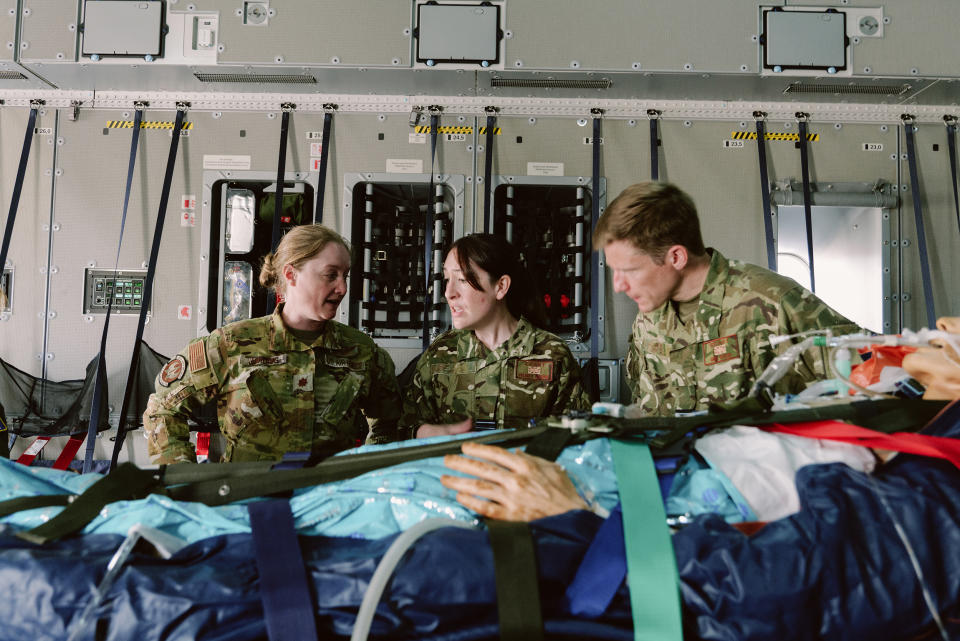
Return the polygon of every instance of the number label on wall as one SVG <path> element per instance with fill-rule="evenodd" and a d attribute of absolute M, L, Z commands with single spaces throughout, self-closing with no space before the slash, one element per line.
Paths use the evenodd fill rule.
<path fill-rule="evenodd" d="M 724 148 L 730 148 L 739 149 L 745 147 L 745 142 L 742 140 L 732 140 L 728 139 L 723 141 Z"/>
<path fill-rule="evenodd" d="M 862 143 L 862 150 L 867 151 L 883 151 L 884 147 L 882 143 Z"/>
<path fill-rule="evenodd" d="M 34 130 L 35 135 L 48 136 L 53 134 L 53 127 L 36 127 Z"/>
<path fill-rule="evenodd" d="M 454 134 L 445 134 L 445 140 L 453 142 L 464 142 L 468 139 L 466 134 Z"/>

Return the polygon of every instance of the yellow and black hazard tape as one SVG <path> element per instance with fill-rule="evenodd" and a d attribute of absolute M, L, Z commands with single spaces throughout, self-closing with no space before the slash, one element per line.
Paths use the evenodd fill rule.
<path fill-rule="evenodd" d="M 475 131 L 472 126 L 438 126 L 438 134 L 471 134 Z M 419 134 L 431 134 L 431 126 L 415 126 L 415 132 Z M 500 127 L 494 127 L 494 135 L 501 135 L 502 131 Z M 486 127 L 484 126 L 479 128 L 479 134 L 486 134 Z"/>
<path fill-rule="evenodd" d="M 795 133 L 765 133 L 765 140 L 774 141 L 799 141 L 799 135 Z M 756 132 L 736 131 L 731 133 L 732 140 L 755 140 L 757 136 Z M 819 141 L 820 135 L 816 133 L 807 133 L 807 141 L 812 142 Z"/>
<path fill-rule="evenodd" d="M 140 129 L 173 129 L 175 121 L 141 121 Z M 133 128 L 134 122 L 129 120 L 116 120 L 112 121 L 107 121 L 106 128 L 113 129 L 128 129 Z M 182 126 L 183 131 L 192 129 L 193 122 L 184 122 Z"/>

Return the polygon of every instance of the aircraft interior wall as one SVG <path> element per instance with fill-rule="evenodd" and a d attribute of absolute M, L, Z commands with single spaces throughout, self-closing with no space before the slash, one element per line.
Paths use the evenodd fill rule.
<path fill-rule="evenodd" d="M 927 326 L 904 132 L 895 112 L 920 114 L 916 125 L 917 159 L 937 315 L 960 315 L 960 240 L 942 115 L 960 115 L 956 77 L 954 30 L 938 17 L 953 4 L 941 1 L 883 3 L 883 38 L 862 37 L 853 47 L 850 78 L 871 82 L 884 76 L 912 86 L 909 98 L 782 95 L 787 79 L 761 72 L 757 40 L 759 3 L 730 2 L 499 2 L 509 33 L 503 41 L 502 70 L 430 68 L 415 62 L 411 44 L 417 2 L 263 2 L 273 12 L 266 27 L 249 27 L 233 11 L 251 3 L 169 0 L 163 6 L 171 24 L 195 14 L 218 14 L 220 52 L 165 65 L 123 59 L 99 66 L 83 55 L 76 29 L 84 5 L 74 0 L 0 0 L 0 68 L 22 72 L 24 85 L 0 79 L 0 201 L 10 205 L 32 90 L 46 97 L 37 120 L 8 261 L 14 275 L 9 312 L 0 313 L 0 358 L 29 374 L 51 380 L 78 379 L 97 351 L 105 316 L 84 312 L 84 270 L 114 268 L 131 130 L 110 123 L 133 120 L 136 93 L 150 94 L 156 106 L 146 106 L 145 120 L 168 123 L 176 116 L 171 101 L 192 99 L 174 173 L 145 342 L 170 356 L 208 328 L 209 244 L 204 235 L 204 217 L 220 216 L 211 203 L 210 174 L 227 181 L 251 172 L 276 175 L 282 102 L 303 102 L 309 109 L 291 109 L 285 172 L 316 176 L 317 133 L 323 130 L 324 113 L 316 101 L 330 95 L 349 98 L 334 115 L 322 222 L 350 237 L 351 177 L 390 175 L 388 181 L 427 180 L 431 165 L 429 135 L 418 135 L 395 97 L 426 108 L 425 96 L 440 100 L 442 126 L 471 128 L 467 135 L 439 135 L 433 174 L 463 180 L 452 215 L 461 234 L 482 230 L 485 141 L 478 104 L 509 105 L 498 117 L 493 153 L 493 175 L 518 186 L 539 170 L 589 182 L 592 170 L 590 101 L 603 102 L 601 172 L 606 204 L 628 185 L 651 177 L 648 107 L 659 107 L 659 178 L 676 183 L 696 200 L 706 243 L 733 258 L 766 265 L 756 141 L 736 139 L 755 130 L 751 112 L 772 105 L 778 110 L 766 123 L 767 132 L 794 136 L 799 126 L 787 109 L 810 112 L 810 174 L 818 192 L 843 191 L 851 184 L 888 183 L 899 204 L 883 211 L 888 231 L 882 242 L 885 332 Z M 150 251 L 171 131 L 160 128 L 142 130 L 118 269 L 143 270 Z M 636 307 L 605 278 L 604 346 L 600 358 L 623 359 Z M 110 404 L 120 404 L 138 316 L 112 315 L 107 353 Z M 330 81 L 304 87 L 254 85 L 201 86 L 194 71 L 253 73 L 271 71 L 311 75 Z M 488 79 L 511 72 L 587 80 L 614 77 L 613 90 L 492 89 Z M 766 142 L 770 183 L 802 180 L 800 152 L 794 139 Z M 420 352 L 419 345 L 395 343 L 388 347 L 399 371 Z M 878 4 L 852 0 L 840 3 L 808 2 L 798 6 L 862 10 Z M 131 439 L 126 456 L 146 461 L 143 439 Z M 87 97 L 77 112 L 56 98 Z"/>

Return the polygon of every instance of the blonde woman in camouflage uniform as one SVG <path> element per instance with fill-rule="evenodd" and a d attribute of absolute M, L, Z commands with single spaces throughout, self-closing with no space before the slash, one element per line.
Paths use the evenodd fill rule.
<path fill-rule="evenodd" d="M 626 367 L 635 402 L 651 415 L 672 415 L 679 411 L 705 410 L 712 403 L 725 403 L 746 397 L 752 385 L 779 351 L 768 342 L 771 336 L 798 333 L 814 329 L 833 328 L 837 334 L 856 332 L 860 329 L 793 280 L 757 266 L 725 258 L 718 250 L 705 248 L 693 199 L 672 184 L 647 182 L 628 187 L 608 207 L 596 226 L 594 246 L 603 248 L 608 266 L 613 270 L 614 290 L 628 295 L 640 308 L 630 338 Z M 810 351 L 796 361 L 791 371 L 774 387 L 777 392 L 798 392 L 811 382 L 827 377 L 823 355 Z"/>
<path fill-rule="evenodd" d="M 411 384 L 405 395 L 400 427 L 402 435 L 420 437 L 466 432 L 475 426 L 474 421 L 490 422 L 497 427 L 523 426 L 528 419 L 590 407 L 581 382 L 579 366 L 564 342 L 540 327 L 547 323 L 543 303 L 534 290 L 516 249 L 505 240 L 491 234 L 471 234 L 454 242 L 444 261 L 445 295 L 450 309 L 454 328 L 438 337 L 420 358 Z"/>
<path fill-rule="evenodd" d="M 276 290 L 284 299 L 270 316 L 231 323 L 192 343 L 162 368 L 143 418 L 149 451 L 154 463 L 172 463 L 196 460 L 186 420 L 205 404 L 216 400 L 219 427 L 227 442 L 223 461 L 278 460 L 287 452 L 320 450 L 328 452 L 352 447 L 369 432 L 368 442 L 385 442 L 396 439 L 396 425 L 401 401 L 391 358 L 364 333 L 332 320 L 346 291 L 346 280 L 350 267 L 350 249 L 341 236 L 321 225 L 306 225 L 294 228 L 282 238 L 275 253 L 266 256 L 260 275 L 260 284 Z"/>

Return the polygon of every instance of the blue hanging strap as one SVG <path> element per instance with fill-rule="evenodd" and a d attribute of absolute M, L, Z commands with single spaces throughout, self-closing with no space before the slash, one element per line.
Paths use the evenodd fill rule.
<path fill-rule="evenodd" d="M 322 223 L 322 213 L 325 195 L 326 179 L 329 154 L 329 145 L 333 115 L 334 111 L 338 108 L 336 104 L 328 103 L 324 105 L 325 113 L 322 134 L 322 142 L 320 162 L 318 170 L 319 174 L 317 193 L 313 222 L 318 223 Z"/>
<path fill-rule="evenodd" d="M 599 313 L 599 302 L 600 298 L 599 283 L 600 269 L 599 248 L 592 247 L 591 256 L 590 287 L 590 306 L 591 316 L 590 339 L 590 361 L 585 373 L 587 390 L 591 403 L 599 401 L 599 338 L 601 319 Z M 600 216 L 600 190 L 602 120 L 603 110 L 595 108 L 591 110 L 593 118 L 592 163 L 592 191 L 591 240 Z"/>
<path fill-rule="evenodd" d="M 946 124 L 948 148 L 951 171 L 951 185 L 953 190 L 958 229 L 960 232 L 960 194 L 958 194 L 956 144 L 957 120 L 956 116 L 943 116 Z"/>
<path fill-rule="evenodd" d="M 649 122 L 651 175 L 651 181 L 659 181 L 659 145 L 660 143 L 658 129 L 658 124 L 661 113 L 659 110 L 652 109 L 648 109 L 647 113 L 650 118 Z"/>
<path fill-rule="evenodd" d="M 638 441 L 610 440 L 621 502 L 597 532 L 566 594 L 571 613 L 579 616 L 596 617 L 605 611 L 623 580 L 627 575 L 634 625 L 634 638 L 638 641 L 682 641 L 682 625 L 678 573 L 653 459 L 648 446 Z"/>
<path fill-rule="evenodd" d="M 313 601 L 289 502 L 285 500 L 267 500 L 251 503 L 247 506 L 250 519 L 254 549 L 259 576 L 259 584 L 265 622 L 269 641 L 312 641 L 318 638 Z"/>
<path fill-rule="evenodd" d="M 911 198 L 915 216 L 915 223 L 925 303 L 928 321 L 928 327 L 936 327 L 936 315 L 933 297 L 932 280 L 926 241 L 918 173 L 916 159 L 914 117 L 904 113 L 901 117 L 903 122 L 906 139 L 907 152 L 912 194 Z"/>
<path fill-rule="evenodd" d="M 810 185 L 807 143 L 807 119 L 810 115 L 803 112 L 796 112 L 799 124 L 799 146 L 801 154 L 801 165 L 804 205 L 804 215 L 810 283 L 810 289 L 812 293 L 816 291 L 815 281 L 814 254 L 812 227 L 811 191 Z"/>
<path fill-rule="evenodd" d="M 152 296 L 152 288 L 162 236 L 173 176 L 185 114 L 189 104 L 184 102 L 177 102 L 177 109 L 163 182 L 158 212 L 144 286 L 140 312 L 123 405 L 118 425 L 118 430 L 111 459 L 111 470 L 115 467 L 126 433 L 124 418 L 132 395 L 132 382 L 135 377 L 139 364 L 140 347 Z M 93 412 L 98 408 L 97 398 L 94 399 L 83 470 L 85 474 L 92 469 L 95 427 Z M 99 367 L 103 365 L 102 360 L 104 349 L 101 348 Z"/>
<path fill-rule="evenodd" d="M 274 209 L 272 221 L 271 242 L 271 251 L 275 252 L 281 238 L 281 227 L 282 205 L 284 186 L 286 156 L 290 114 L 295 107 L 293 103 L 284 103 L 280 106 L 282 110 L 281 131 L 278 157 L 276 187 L 274 202 Z M 276 295 L 272 296 L 268 295 L 266 305 L 266 315 L 271 314 L 276 306 Z"/>
<path fill-rule="evenodd" d="M 490 217 L 492 193 L 492 169 L 494 136 L 497 119 L 496 113 L 498 108 L 490 106 L 484 109 L 488 114 L 486 121 L 486 137 L 485 160 L 484 183 L 484 203 L 483 226 L 482 231 L 485 233 L 493 233 L 490 224 Z"/>
<path fill-rule="evenodd" d="M 31 101 L 32 107 L 29 114 L 20 159 L 4 233 L 0 247 L 0 274 L 5 266 L 9 246 L 16 217 L 27 165 L 31 149 L 34 132 L 40 101 Z"/>
<path fill-rule="evenodd" d="M 774 235 L 770 197 L 768 172 L 765 143 L 765 130 L 764 119 L 767 115 L 761 111 L 755 111 L 753 114 L 756 119 L 756 127 L 759 169 L 760 173 L 761 205 L 765 232 L 768 267 L 772 272 L 777 270 L 777 258 Z"/>
<path fill-rule="evenodd" d="M 431 106 L 430 127 L 431 143 L 429 188 L 424 228 L 424 275 L 425 279 L 424 300 L 422 346 L 424 350 L 430 345 L 432 326 L 430 316 L 433 305 L 431 286 L 435 286 L 432 263 L 433 255 L 435 197 L 434 193 L 434 167 L 440 116 L 439 107 Z"/>

